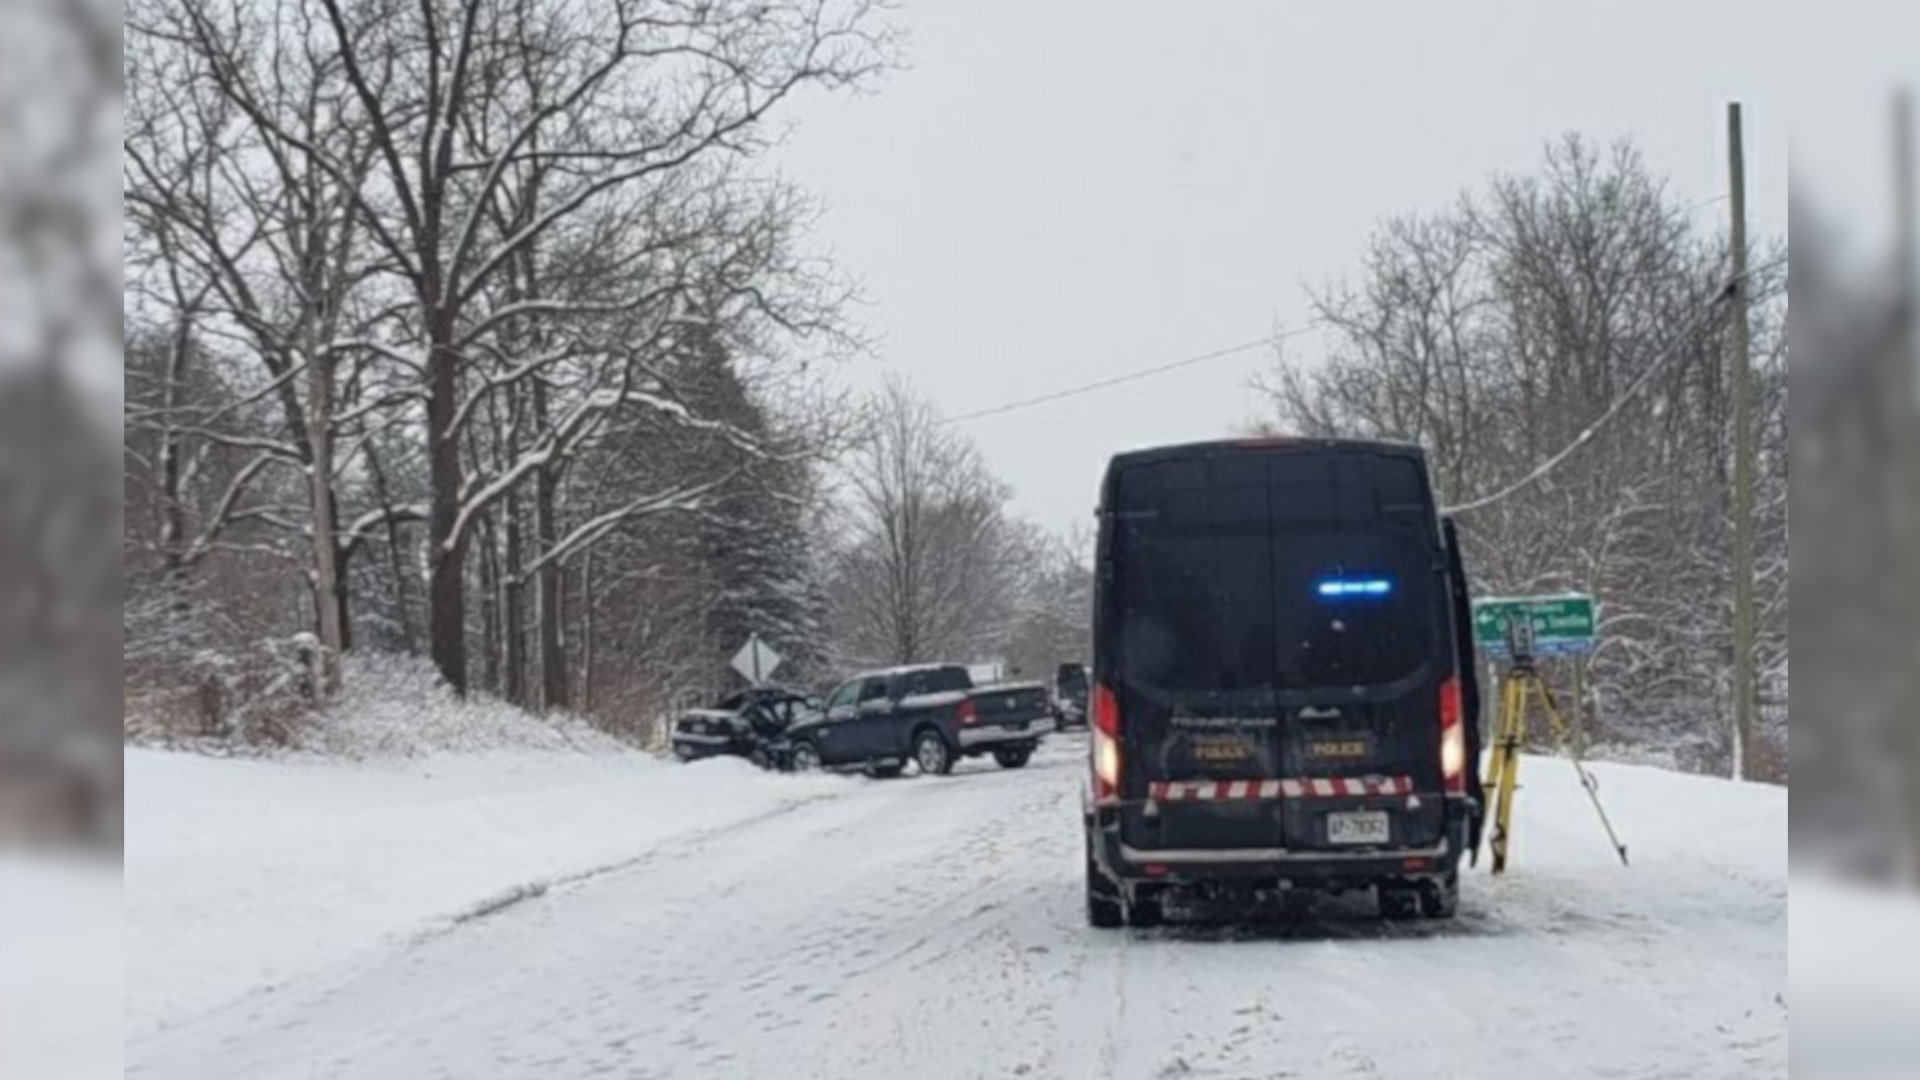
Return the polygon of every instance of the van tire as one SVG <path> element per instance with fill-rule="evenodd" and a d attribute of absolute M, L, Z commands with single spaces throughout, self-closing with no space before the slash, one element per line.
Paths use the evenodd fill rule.
<path fill-rule="evenodd" d="M 1091 837 L 1087 841 L 1086 872 L 1085 886 L 1087 919 L 1090 926 L 1097 929 L 1118 929 L 1125 923 L 1125 911 L 1117 891 L 1100 871 L 1093 857 Z"/>
<path fill-rule="evenodd" d="M 1132 927 L 1139 929 L 1151 929 L 1161 926 L 1164 921 L 1164 910 L 1159 898 L 1136 897 L 1126 908 L 1127 923 Z"/>
<path fill-rule="evenodd" d="M 1420 910 L 1422 917 L 1430 919 L 1452 919 L 1457 915 L 1459 902 L 1459 875 L 1456 869 L 1447 875 L 1442 881 L 1423 885 L 1419 895 Z"/>
<path fill-rule="evenodd" d="M 1423 914 L 1420 887 L 1406 884 L 1381 882 L 1376 888 L 1379 907 L 1381 917 L 1388 920 L 1401 921 L 1416 919 Z"/>

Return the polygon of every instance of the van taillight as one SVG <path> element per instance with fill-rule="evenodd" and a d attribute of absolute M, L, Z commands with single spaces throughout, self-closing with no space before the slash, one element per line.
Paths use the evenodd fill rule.
<path fill-rule="evenodd" d="M 1105 684 L 1096 684 L 1091 695 L 1091 722 L 1092 726 L 1091 753 L 1095 800 L 1107 800 L 1117 797 L 1120 786 L 1122 758 L 1120 745 L 1121 719 L 1116 695 Z"/>
<path fill-rule="evenodd" d="M 1096 730 L 1117 738 L 1120 733 L 1120 719 L 1117 697 L 1110 688 L 1103 684 L 1096 684 L 1092 696 L 1091 721 Z"/>
<path fill-rule="evenodd" d="M 1465 722 L 1460 680 L 1457 675 L 1446 680 L 1440 687 L 1438 705 L 1441 741 L 1440 751 L 1441 765 L 1446 794 L 1465 795 L 1467 756 Z"/>

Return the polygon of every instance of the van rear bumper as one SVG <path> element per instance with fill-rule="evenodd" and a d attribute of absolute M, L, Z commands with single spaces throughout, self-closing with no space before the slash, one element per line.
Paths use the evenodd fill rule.
<path fill-rule="evenodd" d="M 1304 884 L 1438 878 L 1454 873 L 1467 846 L 1471 805 L 1466 800 L 1448 799 L 1443 837 L 1432 846 L 1357 850 L 1262 848 L 1136 848 L 1122 841 L 1118 812 L 1105 807 L 1091 811 L 1087 822 L 1095 860 L 1101 872 L 1120 884 L 1150 883 L 1167 885 L 1233 879 Z"/>

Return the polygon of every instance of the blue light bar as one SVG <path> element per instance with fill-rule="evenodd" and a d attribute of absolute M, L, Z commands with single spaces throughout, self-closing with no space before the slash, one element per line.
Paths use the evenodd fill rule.
<path fill-rule="evenodd" d="M 1381 597 L 1391 594 L 1393 586 L 1389 580 L 1381 578 L 1366 578 L 1364 579 L 1333 579 L 1322 581 L 1317 584 L 1316 591 L 1321 598 L 1334 599 L 1354 597 Z"/>

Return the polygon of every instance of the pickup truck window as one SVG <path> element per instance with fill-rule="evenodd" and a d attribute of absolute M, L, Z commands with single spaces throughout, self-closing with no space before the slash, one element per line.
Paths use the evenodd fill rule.
<path fill-rule="evenodd" d="M 961 667 L 942 667 L 907 672 L 899 678 L 899 697 L 904 698 L 930 694 L 972 690 L 972 683 L 966 669 Z"/>

